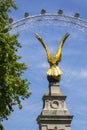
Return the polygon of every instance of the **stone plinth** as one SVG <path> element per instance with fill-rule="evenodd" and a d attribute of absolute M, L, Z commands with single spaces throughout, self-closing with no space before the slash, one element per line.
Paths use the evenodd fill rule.
<path fill-rule="evenodd" d="M 65 99 L 66 101 L 66 96 L 61 92 L 60 87 L 59 81 L 54 82 L 50 80 L 49 84 L 49 88 L 48 92 L 44 95 L 42 99 L 43 99 L 43 108 L 41 114 L 38 116 L 37 121 L 39 125 L 39 129 L 42 130 L 71 130 L 71 123 L 73 116 L 71 116 L 68 109 L 67 110 Z"/>

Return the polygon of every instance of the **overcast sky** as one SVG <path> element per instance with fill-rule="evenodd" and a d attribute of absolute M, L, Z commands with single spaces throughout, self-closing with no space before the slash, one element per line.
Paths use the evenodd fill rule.
<path fill-rule="evenodd" d="M 28 68 L 26 72 L 25 72 L 23 76 L 28 79 L 31 83 L 29 87 L 32 93 L 31 97 L 27 100 L 23 101 L 23 109 L 19 111 L 18 107 L 15 107 L 15 112 L 11 114 L 8 121 L 4 121 L 4 125 L 6 129 L 7 130 L 39 130 L 38 123 L 37 125 L 36 119 L 41 112 L 43 103 L 42 102 L 42 96 L 47 92 L 48 88 L 48 82 L 46 78 L 46 71 L 48 70 L 49 66 L 45 52 L 43 48 L 37 39 L 35 38 L 34 33 L 39 33 L 46 43 L 53 55 L 55 55 L 56 50 L 57 52 L 58 45 L 60 41 L 66 32 L 69 32 L 70 34 L 69 38 L 66 41 L 64 45 L 63 50 L 62 60 L 59 65 L 63 72 L 64 73 L 61 80 L 60 86 L 62 91 L 67 97 L 66 103 L 71 115 L 75 116 L 74 117 L 72 123 L 72 130 L 86 130 L 87 128 L 87 59 L 87 34 L 80 31 L 76 29 L 72 29 L 72 27 L 71 26 L 67 27 L 50 26 L 43 26 L 43 25 L 39 27 L 37 26 L 31 29 L 25 27 L 25 31 L 20 32 L 20 35 L 18 39 L 21 44 L 22 44 L 22 48 L 20 49 L 19 50 L 18 54 L 22 56 L 22 57 L 21 61 L 25 62 L 28 66 Z M 15 0 L 16 3 L 18 7 L 18 10 L 11 13 L 11 17 L 14 18 L 14 22 L 23 18 L 25 12 L 29 12 L 30 15 L 36 15 L 40 14 L 41 9 L 46 9 L 47 14 L 48 13 L 53 13 L 51 14 L 57 13 L 58 9 L 63 9 L 63 11 L 66 15 L 70 15 L 72 16 L 77 12 L 81 13 L 80 14 L 80 18 L 83 19 L 87 20 L 87 0 L 50 0 Z"/>

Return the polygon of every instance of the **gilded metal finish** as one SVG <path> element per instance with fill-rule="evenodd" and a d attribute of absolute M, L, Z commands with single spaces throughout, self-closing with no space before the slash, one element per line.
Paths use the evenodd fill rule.
<path fill-rule="evenodd" d="M 65 34 L 61 41 L 59 45 L 59 47 L 56 53 L 55 57 L 52 57 L 52 55 L 49 50 L 46 44 L 40 36 L 36 33 L 35 35 L 36 37 L 40 42 L 43 46 L 46 52 L 47 56 L 48 62 L 50 65 L 50 67 L 47 72 L 47 76 L 51 76 L 56 79 L 57 77 L 62 75 L 63 73 L 58 66 L 58 64 L 61 60 L 62 52 L 62 48 L 64 44 L 66 39 L 67 39 L 70 34 L 68 33 Z"/>

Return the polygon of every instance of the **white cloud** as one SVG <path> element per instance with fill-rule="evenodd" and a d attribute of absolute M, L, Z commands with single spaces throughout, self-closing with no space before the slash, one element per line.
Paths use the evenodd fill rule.
<path fill-rule="evenodd" d="M 63 71 L 63 76 L 62 76 L 62 84 L 63 84 L 63 86 L 66 86 L 70 88 L 70 86 L 73 86 L 74 84 L 75 86 L 72 88 L 71 89 L 76 89 L 77 88 L 78 89 L 78 86 L 82 87 L 82 85 L 84 85 L 84 90 L 86 85 L 86 80 L 87 80 L 87 69 L 84 69 L 84 70 L 79 70 L 77 69 L 77 70 L 75 70 L 70 68 L 70 69 L 67 69 L 67 66 L 66 69 L 63 68 L 62 71 Z M 85 95 L 84 96 L 86 96 L 87 94 L 84 93 Z M 79 91 L 82 89 L 80 88 L 80 90 Z M 81 93 L 80 91 L 79 93 Z M 83 80 L 84 80 L 84 81 Z M 72 81 L 73 81 L 73 82 Z M 82 82 L 81 81 L 82 81 Z M 81 82 L 81 83 L 80 83 Z M 76 85 L 75 84 L 76 84 Z"/>
<path fill-rule="evenodd" d="M 49 66 L 50 65 L 46 62 L 43 62 L 37 65 L 39 66 L 37 67 L 42 68 L 48 68 Z"/>
<path fill-rule="evenodd" d="M 65 70 L 65 75 L 70 77 L 70 76 L 74 77 L 83 78 L 87 78 L 87 69 L 83 70 L 78 70 L 66 69 L 68 70 L 64 69 L 63 67 L 63 70 Z"/>
<path fill-rule="evenodd" d="M 87 78 L 87 70 L 83 70 L 80 72 L 80 76 L 84 78 Z"/>

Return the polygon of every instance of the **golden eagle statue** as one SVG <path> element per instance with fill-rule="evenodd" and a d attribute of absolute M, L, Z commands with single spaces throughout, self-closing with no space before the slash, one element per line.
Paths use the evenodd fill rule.
<path fill-rule="evenodd" d="M 50 67 L 48 71 L 47 72 L 47 76 L 50 76 L 54 78 L 55 79 L 56 79 L 63 74 L 61 70 L 59 69 L 58 64 L 61 60 L 62 52 L 62 48 L 66 40 L 70 34 L 68 33 L 65 34 L 61 41 L 59 45 L 59 47 L 56 53 L 55 57 L 52 57 L 52 55 L 49 50 L 46 44 L 40 36 L 36 33 L 35 32 L 35 36 L 40 42 L 43 46 L 47 54 L 48 63 L 50 64 Z"/>

